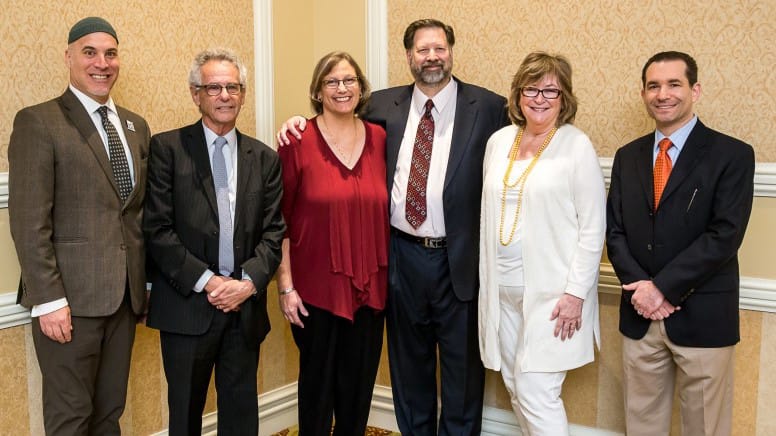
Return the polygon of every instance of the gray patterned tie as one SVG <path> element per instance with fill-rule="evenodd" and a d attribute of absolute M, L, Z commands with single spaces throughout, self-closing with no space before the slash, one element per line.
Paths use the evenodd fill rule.
<path fill-rule="evenodd" d="M 129 167 L 124 148 L 117 131 L 113 124 L 108 118 L 107 110 L 107 106 L 100 106 L 97 111 L 101 117 L 103 127 L 107 134 L 110 161 L 115 182 L 116 182 L 122 202 L 125 202 L 133 188 Z"/>
<path fill-rule="evenodd" d="M 227 140 L 223 137 L 219 137 L 214 141 L 215 147 L 212 162 L 212 167 L 217 200 L 220 233 L 219 242 L 219 269 L 222 274 L 227 275 L 232 274 L 234 267 L 233 242 L 233 230 L 230 206 L 228 176 L 223 151 L 223 147 L 227 144 Z"/>

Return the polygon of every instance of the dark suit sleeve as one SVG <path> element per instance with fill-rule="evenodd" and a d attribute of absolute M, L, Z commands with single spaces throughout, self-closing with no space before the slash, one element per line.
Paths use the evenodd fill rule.
<path fill-rule="evenodd" d="M 54 203 L 55 166 L 54 141 L 46 124 L 34 111 L 26 109 L 19 112 L 15 119 L 8 150 L 9 170 L 9 210 L 10 228 L 20 263 L 27 300 L 33 305 L 46 303 L 66 296 L 64 286 L 57 262 L 53 241 L 53 229 L 52 214 Z"/>
<path fill-rule="evenodd" d="M 263 216 L 261 234 L 261 238 L 254 250 L 254 256 L 246 260 L 241 266 L 244 272 L 248 274 L 257 290 L 266 289 L 280 263 L 281 257 L 281 244 L 285 233 L 286 227 L 281 211 L 281 200 L 283 191 L 280 159 L 275 152 L 266 152 L 262 159 L 262 171 L 264 187 L 263 210 Z"/>
<path fill-rule="evenodd" d="M 636 193 L 624 193 L 622 182 L 622 153 L 620 149 L 615 155 L 611 175 L 611 179 L 607 202 L 607 224 L 606 237 L 608 258 L 613 266 L 621 283 L 631 283 L 636 281 L 650 279 L 649 275 L 631 254 L 623 221 L 623 195 L 636 195 Z"/>
<path fill-rule="evenodd" d="M 176 232 L 174 188 L 175 178 L 175 146 L 167 143 L 158 135 L 151 138 L 143 228 L 146 240 L 147 251 L 158 268 L 159 272 L 167 278 L 176 290 L 184 296 L 190 294 L 197 281 L 208 268 L 207 264 L 187 250 Z"/>
<path fill-rule="evenodd" d="M 706 230 L 655 275 L 653 281 L 672 305 L 679 305 L 691 295 L 694 290 L 723 265 L 735 257 L 744 237 L 752 207 L 753 198 L 754 152 L 750 146 L 740 142 L 721 145 L 729 155 L 720 158 L 727 159 L 727 163 L 714 184 L 712 207 Z M 704 286 L 704 290 L 713 291 L 727 290 Z"/>

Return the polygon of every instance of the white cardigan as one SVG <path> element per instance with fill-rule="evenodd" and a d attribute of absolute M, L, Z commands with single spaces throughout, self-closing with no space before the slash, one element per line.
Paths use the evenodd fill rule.
<path fill-rule="evenodd" d="M 560 127 L 534 167 L 525 184 L 521 214 L 522 226 L 521 236 L 523 259 L 525 292 L 523 301 L 524 327 L 522 331 L 525 347 L 520 367 L 523 372 L 557 372 L 576 368 L 594 360 L 594 338 L 600 349 L 599 315 L 597 285 L 605 230 L 605 188 L 601 169 L 591 141 L 580 129 L 568 124 Z M 493 189 L 491 179 L 500 187 L 504 174 L 489 170 L 497 159 L 506 159 L 519 129 L 513 124 L 496 131 L 488 140 L 484 162 L 484 187 L 481 206 L 479 320 L 479 341 L 481 358 L 486 369 L 500 370 L 501 358 L 498 332 L 500 317 L 496 256 L 499 239 L 498 229 L 501 203 L 501 188 Z M 556 321 L 550 321 L 552 311 L 564 291 L 583 299 L 581 330 L 565 341 L 552 335 Z"/>

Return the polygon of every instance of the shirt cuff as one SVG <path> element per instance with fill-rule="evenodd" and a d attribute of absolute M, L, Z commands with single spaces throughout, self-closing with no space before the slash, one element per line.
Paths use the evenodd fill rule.
<path fill-rule="evenodd" d="M 205 270 L 199 280 L 195 284 L 193 288 L 194 291 L 200 293 L 203 291 L 209 279 L 215 275 L 211 270 Z"/>
<path fill-rule="evenodd" d="M 66 297 L 64 297 L 59 299 L 49 302 L 38 305 L 33 305 L 30 316 L 33 317 L 37 317 L 48 314 L 65 307 L 69 305 Z"/>

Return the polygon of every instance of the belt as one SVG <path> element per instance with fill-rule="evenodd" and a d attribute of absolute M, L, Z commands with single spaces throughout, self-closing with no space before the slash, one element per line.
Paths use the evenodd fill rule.
<path fill-rule="evenodd" d="M 391 227 L 391 233 L 401 238 L 421 245 L 426 248 L 434 248 L 434 249 L 447 247 L 447 237 L 421 237 L 409 234 L 398 229 L 394 227 Z"/>

